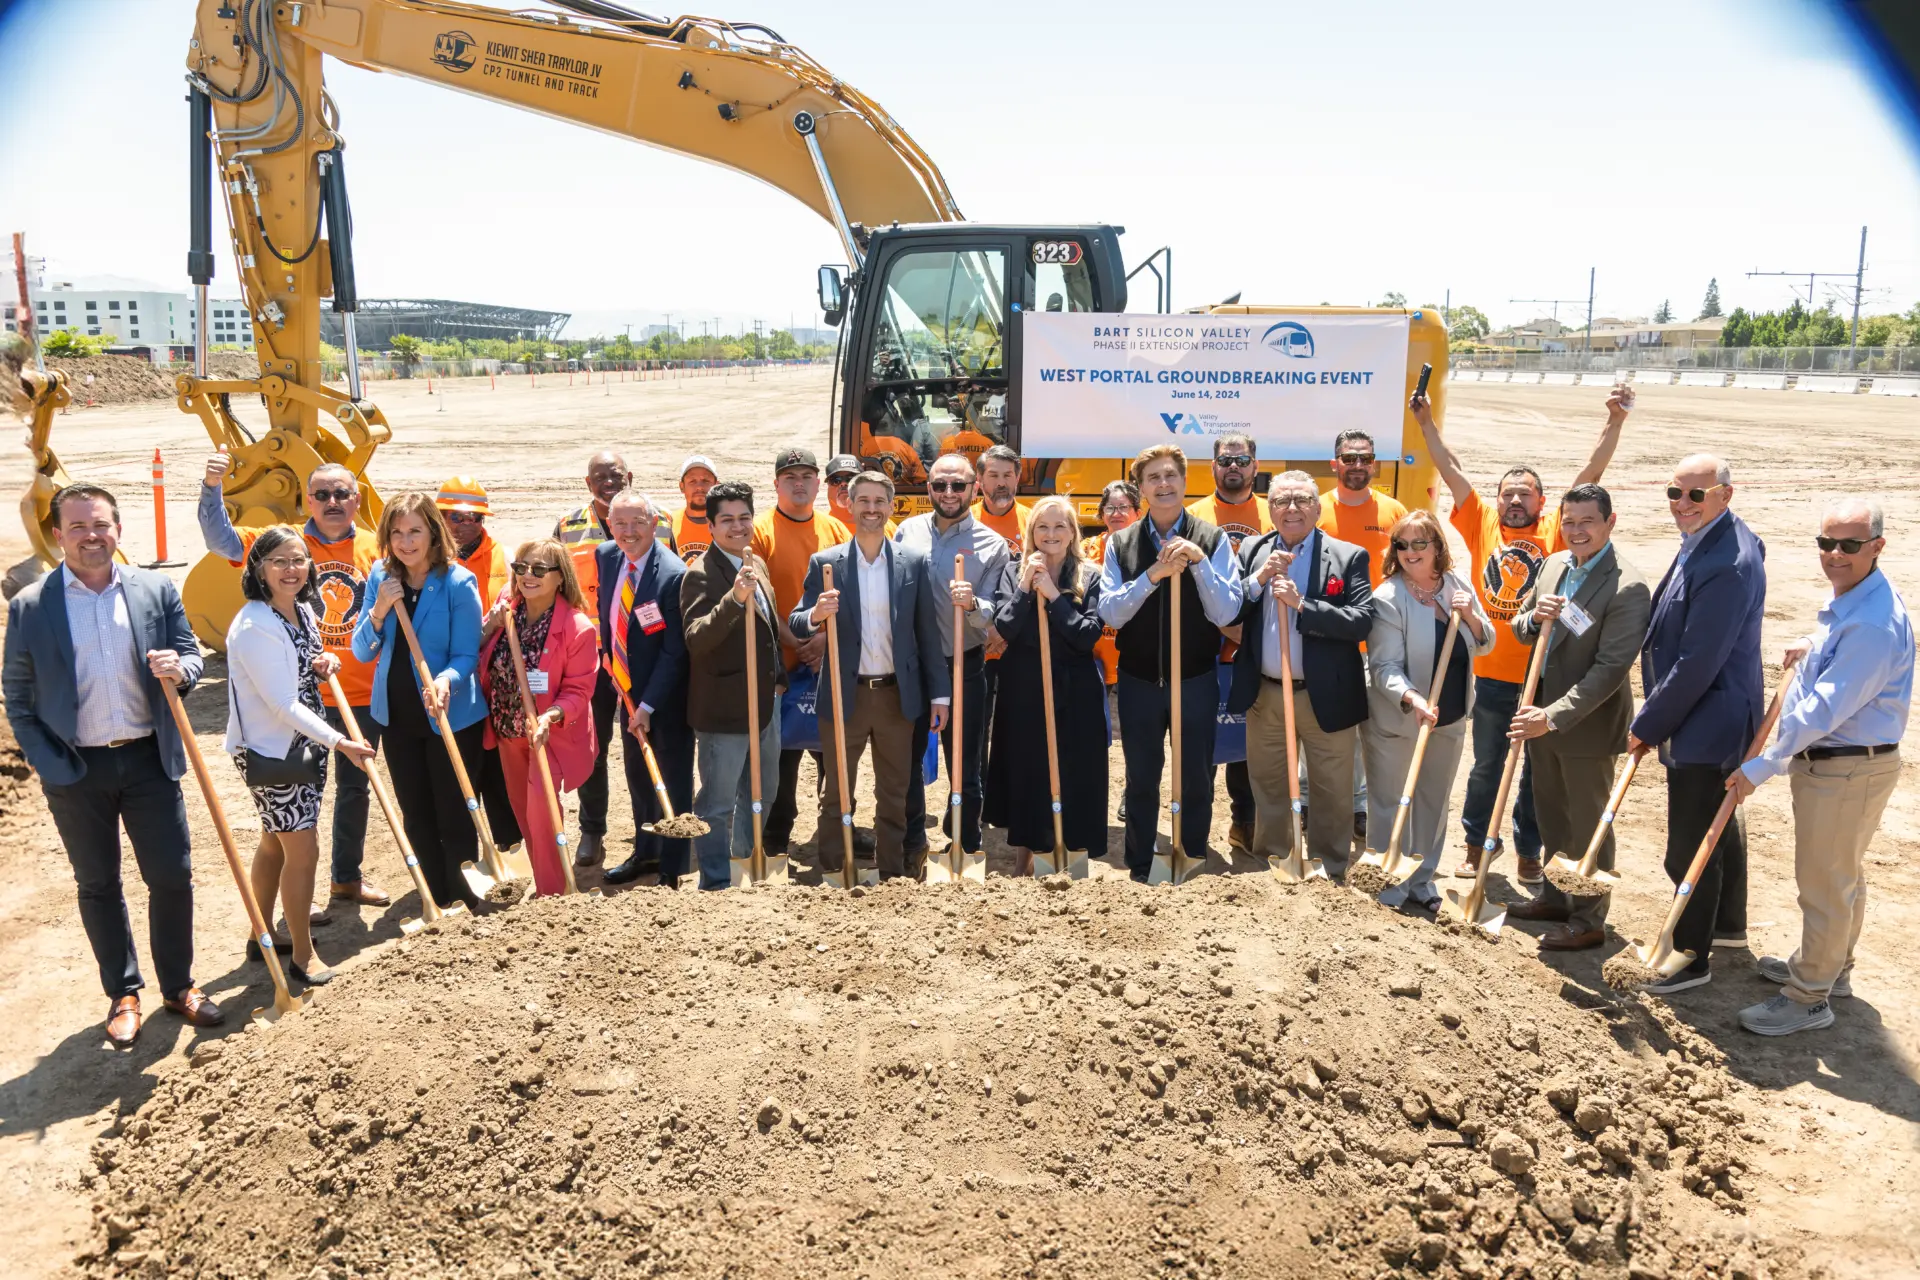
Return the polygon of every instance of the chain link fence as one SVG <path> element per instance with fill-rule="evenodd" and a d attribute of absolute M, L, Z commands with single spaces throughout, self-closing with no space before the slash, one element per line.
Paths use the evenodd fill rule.
<path fill-rule="evenodd" d="M 1920 376 L 1920 346 L 1854 348 L 1840 347 L 1759 347 L 1629 348 L 1604 352 L 1479 351 L 1458 353 L 1451 358 L 1454 367 L 1522 371 L 1594 372 L 1633 369 L 1655 369 L 1838 373 Z"/>

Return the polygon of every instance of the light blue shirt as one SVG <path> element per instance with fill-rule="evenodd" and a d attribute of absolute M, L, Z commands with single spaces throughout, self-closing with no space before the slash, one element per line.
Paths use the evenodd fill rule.
<path fill-rule="evenodd" d="M 141 671 L 144 655 L 139 652 L 119 564 L 114 564 L 110 584 L 95 594 L 62 565 L 64 599 L 74 655 L 77 696 L 76 744 L 83 747 L 101 747 L 109 743 L 151 735 L 155 729 Z"/>
<path fill-rule="evenodd" d="M 1812 747 L 1879 746 L 1899 743 L 1905 732 L 1911 703 L 1915 660 L 1914 635 L 1902 598 L 1878 569 L 1851 590 L 1830 600 L 1818 611 L 1808 656 L 1796 667 L 1773 742 L 1741 770 L 1756 786 L 1787 770 L 1793 756 Z"/>
<path fill-rule="evenodd" d="M 1610 540 L 1600 551 L 1595 553 L 1583 565 L 1573 560 L 1569 552 L 1569 566 L 1556 593 L 1566 600 L 1571 601 L 1594 571 L 1612 551 Z M 1549 642 L 1549 651 L 1560 643 L 1565 635 L 1570 633 L 1568 628 L 1561 626 L 1556 628 Z"/>
<path fill-rule="evenodd" d="M 1207 620 L 1217 627 L 1233 625 L 1244 599 L 1230 538 L 1222 533 L 1211 557 L 1189 567 Z M 1104 626 L 1119 628 L 1132 620 L 1157 586 L 1145 571 L 1131 581 L 1123 581 L 1114 538 L 1109 538 L 1102 568 L 1102 586 L 1097 610 Z M 1146 536 L 1156 555 L 1165 542 L 1150 514 L 1143 518 Z M 1183 510 L 1168 536 L 1185 536 L 1191 517 Z"/>
<path fill-rule="evenodd" d="M 983 647 L 993 615 L 999 583 L 1011 556 L 1006 538 L 973 518 L 970 510 L 945 530 L 939 529 L 933 511 L 912 517 L 900 524 L 894 539 L 898 545 L 916 547 L 927 553 L 930 565 L 929 582 L 937 592 L 943 618 L 948 617 L 951 609 L 951 565 L 956 554 L 963 556 L 962 570 L 967 581 L 972 585 L 977 607 L 963 616 L 963 642 L 969 652 Z M 950 660 L 953 640 L 950 625 L 940 627 L 942 656 Z"/>
<path fill-rule="evenodd" d="M 1691 534 L 1681 533 L 1681 548 L 1675 560 L 1674 568 L 1676 572 L 1683 567 L 1693 551 L 1712 529 L 1729 515 L 1730 508 L 1721 513 L 1696 532 Z"/>
<path fill-rule="evenodd" d="M 1271 585 L 1261 586 L 1252 574 L 1243 583 L 1244 598 L 1251 598 L 1257 593 L 1264 595 L 1262 618 L 1265 642 L 1262 653 L 1262 674 L 1276 680 L 1283 678 L 1280 654 L 1279 633 L 1281 606 L 1272 594 Z M 1273 548 L 1295 552 L 1286 572 L 1304 600 L 1309 588 L 1311 569 L 1317 555 L 1319 531 L 1315 529 L 1295 548 L 1286 547 L 1283 539 L 1276 536 Z M 1288 647 L 1293 679 L 1304 679 L 1304 656 L 1297 611 L 1290 611 Z"/>

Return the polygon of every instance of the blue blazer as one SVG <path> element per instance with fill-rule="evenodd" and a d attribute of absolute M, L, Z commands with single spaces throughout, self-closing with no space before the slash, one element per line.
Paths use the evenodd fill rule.
<path fill-rule="evenodd" d="M 1659 748 L 1663 764 L 1735 767 L 1743 758 L 1761 721 L 1764 687 L 1760 643 L 1766 585 L 1764 544 L 1731 510 L 1707 533 L 1680 569 L 1670 566 L 1656 592 L 1641 661 L 1645 700 L 1630 729 L 1635 738 Z"/>
<path fill-rule="evenodd" d="M 940 649 L 941 619 L 947 608 L 946 595 L 931 582 L 926 552 L 889 540 L 883 543 L 882 554 L 888 558 L 894 667 L 903 716 L 913 721 L 926 712 L 931 700 L 951 697 L 951 670 Z M 831 565 L 841 604 L 835 617 L 844 698 L 850 698 L 860 659 L 862 613 L 859 602 L 859 581 L 853 557 L 858 554 L 856 541 L 850 541 L 812 555 L 800 603 L 787 620 L 790 632 L 803 641 L 814 633 L 808 617 L 824 587 L 823 567 Z M 930 663 L 922 663 L 923 654 L 932 656 Z"/>
<path fill-rule="evenodd" d="M 653 736 L 683 731 L 686 721 L 688 660 L 681 609 L 681 584 L 687 568 L 664 540 L 656 539 L 640 566 L 634 601 L 634 616 L 629 617 L 627 633 L 628 667 L 635 703 L 650 706 Z M 610 538 L 597 547 L 599 635 L 600 652 L 604 656 L 611 653 L 612 613 L 617 606 L 627 556 Z M 641 606 L 650 603 L 657 605 L 664 625 L 649 635 L 638 618 Z"/>
<path fill-rule="evenodd" d="M 78 706 L 75 660 L 65 600 L 66 575 L 60 567 L 24 589 L 9 603 L 2 682 L 7 716 L 28 763 L 47 785 L 66 786 L 80 782 L 87 770 L 76 745 Z M 171 778 L 178 780 L 188 768 L 184 749 L 159 680 L 151 675 L 143 658 L 146 650 L 171 649 L 178 653 L 186 679 L 180 691 L 183 696 L 202 674 L 203 658 L 186 618 L 177 588 L 166 575 L 122 564 L 120 575 L 138 648 L 138 661 L 163 765 Z"/>
<path fill-rule="evenodd" d="M 477 722 L 488 710 L 477 673 L 483 612 L 475 575 L 456 563 L 428 577 L 410 617 L 427 665 L 435 677 L 450 676 L 449 723 L 456 732 Z M 384 557 L 374 563 L 368 575 L 362 609 L 352 637 L 352 652 L 364 662 L 379 657 L 368 709 L 374 720 L 384 726 L 390 723 L 387 693 L 390 666 L 397 660 L 409 677 L 403 687 L 419 691 L 421 685 L 395 611 L 389 611 L 381 628 L 373 626 L 373 601 L 387 575 Z M 438 734 L 438 723 L 429 716 L 430 727 Z"/>

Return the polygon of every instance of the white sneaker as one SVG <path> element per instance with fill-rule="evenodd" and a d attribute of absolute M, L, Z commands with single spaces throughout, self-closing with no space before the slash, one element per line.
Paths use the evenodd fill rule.
<path fill-rule="evenodd" d="M 1783 995 L 1776 995 L 1768 1000 L 1745 1008 L 1739 1013 L 1739 1020 L 1746 1029 L 1759 1035 L 1782 1036 L 1801 1031 L 1824 1029 L 1834 1024 L 1835 1016 L 1827 1000 L 1811 1005 L 1800 1004 Z"/>
<path fill-rule="evenodd" d="M 1784 984 L 1790 980 L 1789 962 L 1784 958 L 1768 955 L 1760 957 L 1756 963 L 1760 975 L 1766 980 Z M 1829 998 L 1851 998 L 1850 969 L 1843 972 L 1829 990 Z"/>
<path fill-rule="evenodd" d="M 1680 972 L 1669 978 L 1645 986 L 1641 989 L 1648 994 L 1664 996 L 1708 984 L 1711 979 L 1711 971 L 1706 969 L 1695 972 L 1683 968 Z"/>

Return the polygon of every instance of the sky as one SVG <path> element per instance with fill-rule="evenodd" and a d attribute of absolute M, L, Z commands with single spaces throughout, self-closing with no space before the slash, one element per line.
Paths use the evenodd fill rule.
<path fill-rule="evenodd" d="M 1511 299 L 1580 298 L 1559 314 L 1584 313 L 1590 267 L 1597 272 L 1596 315 L 1647 316 L 1667 299 L 1680 319 L 1694 316 L 1713 277 L 1727 309 L 1788 306 L 1791 282 L 1747 271 L 1852 272 L 1868 224 L 1866 312 L 1920 304 L 1920 143 L 1822 7 L 1807 0 L 1685 0 L 1625 19 L 1585 6 L 1219 0 L 1191 16 L 1158 3 L 973 0 L 964 6 L 846 4 L 836 0 L 733 0 L 736 19 L 764 22 L 882 105 L 940 166 L 966 217 L 981 220 L 1120 223 L 1128 266 L 1171 245 L 1177 309 L 1222 300 L 1365 305 L 1396 291 L 1415 303 L 1475 304 L 1499 325 L 1551 310 Z M 369 297 L 443 297 L 573 312 L 572 336 L 682 318 L 726 329 L 815 325 L 814 267 L 843 259 L 836 235 L 799 203 L 745 175 L 461 94 L 329 62 L 326 74 L 348 139 L 360 293 Z M 0 217 L 60 279 L 114 273 L 186 290 L 187 206 L 182 72 L 192 0 L 0 0 L 0 77 L 13 107 Z M 215 292 L 234 281 L 232 262 L 221 262 Z"/>

